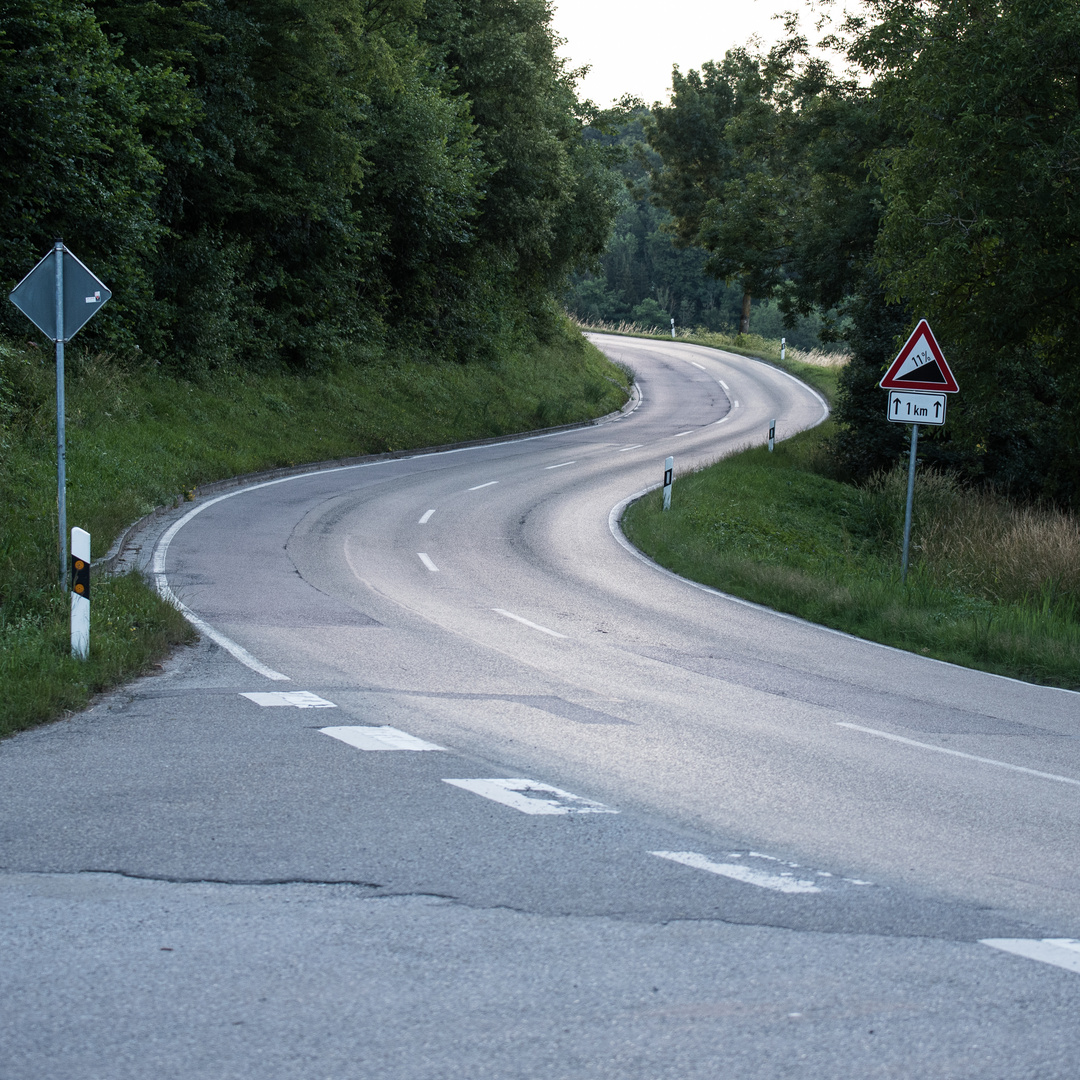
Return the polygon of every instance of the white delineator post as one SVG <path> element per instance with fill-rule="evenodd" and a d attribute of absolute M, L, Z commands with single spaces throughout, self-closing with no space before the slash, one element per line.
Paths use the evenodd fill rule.
<path fill-rule="evenodd" d="M 674 340 L 675 337 L 675 320 L 672 316 L 671 321 L 671 335 Z"/>
<path fill-rule="evenodd" d="M 770 424 L 768 436 L 768 449 L 770 453 L 774 451 L 776 419 L 773 419 Z"/>
<path fill-rule="evenodd" d="M 665 464 L 665 468 L 663 492 L 663 508 L 665 511 L 670 509 L 673 478 L 673 457 L 669 456 L 666 460 Z"/>
<path fill-rule="evenodd" d="M 781 361 L 784 362 L 786 354 L 786 338 L 782 337 L 781 342 Z"/>
<path fill-rule="evenodd" d="M 90 534 L 81 528 L 75 527 L 71 530 L 71 653 L 76 659 L 87 660 L 89 652 L 90 624 Z"/>

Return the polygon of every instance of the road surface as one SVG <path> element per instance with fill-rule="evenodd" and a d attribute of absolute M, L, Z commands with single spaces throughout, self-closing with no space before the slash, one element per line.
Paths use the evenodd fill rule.
<path fill-rule="evenodd" d="M 399 1077 L 403 1078 L 1074 1077 L 1080 1072 L 1080 874 L 1077 869 L 1080 697 L 950 666 L 846 637 L 717 594 L 663 572 L 629 548 L 616 525 L 625 500 L 660 481 L 668 454 L 680 473 L 765 437 L 774 417 L 780 439 L 823 419 L 822 400 L 788 375 L 760 362 L 681 343 L 597 337 L 600 347 L 635 370 L 641 400 L 617 420 L 572 431 L 275 480 L 203 500 L 163 521 L 141 550 L 147 569 L 201 621 L 202 644 L 83 714 L 0 743 L 1 1077 Z"/>

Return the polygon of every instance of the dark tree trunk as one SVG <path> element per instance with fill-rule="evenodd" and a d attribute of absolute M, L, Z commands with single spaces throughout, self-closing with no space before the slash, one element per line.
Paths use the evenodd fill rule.
<path fill-rule="evenodd" d="M 740 321 L 740 334 L 748 334 L 750 328 L 751 294 L 749 291 L 744 291 L 742 302 L 742 309 Z"/>

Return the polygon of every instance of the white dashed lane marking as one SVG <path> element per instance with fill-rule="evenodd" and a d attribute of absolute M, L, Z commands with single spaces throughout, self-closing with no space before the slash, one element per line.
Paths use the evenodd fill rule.
<path fill-rule="evenodd" d="M 335 704 L 307 691 L 283 691 L 279 692 L 247 692 L 240 695 L 263 707 L 276 707 L 289 706 L 299 708 L 337 708 Z"/>
<path fill-rule="evenodd" d="M 576 463 L 576 461 L 569 461 L 545 467 L 546 470 L 562 468 Z"/>
<path fill-rule="evenodd" d="M 852 878 L 837 877 L 827 871 L 818 871 L 756 851 L 729 853 L 728 858 L 739 862 L 718 862 L 696 852 L 651 851 L 652 855 L 748 884 L 784 893 L 819 893 L 832 886 L 870 886 L 870 882 Z M 764 867 L 747 864 L 747 860 L 768 864 Z"/>
<path fill-rule="evenodd" d="M 496 613 L 511 619 L 531 628 L 557 638 L 565 638 L 566 635 L 553 630 L 531 621 L 523 617 L 502 609 L 491 609 Z"/>
<path fill-rule="evenodd" d="M 1080 941 L 1073 939 L 983 939 L 980 943 L 996 949 L 1029 959 L 1049 964 L 1080 974 Z"/>
<path fill-rule="evenodd" d="M 494 778 L 490 779 L 444 779 L 445 783 L 467 790 L 493 801 L 530 815 L 557 815 L 595 813 L 619 813 L 605 805 L 530 779 L 520 778 L 510 779 Z"/>
<path fill-rule="evenodd" d="M 428 554 L 423 552 L 417 553 L 419 558 L 425 567 L 431 572 L 439 572 L 439 568 L 434 563 Z"/>
<path fill-rule="evenodd" d="M 426 524 L 430 519 L 435 512 L 435 508 L 426 511 L 419 519 L 418 524 Z"/>
<path fill-rule="evenodd" d="M 319 729 L 322 733 L 363 751 L 446 751 L 444 747 L 428 742 L 389 726 L 376 727 L 356 726 L 327 727 Z"/>
<path fill-rule="evenodd" d="M 684 431 L 672 436 L 675 437 L 681 437 L 692 433 L 692 430 Z"/>
<path fill-rule="evenodd" d="M 726 391 L 730 390 L 728 384 L 722 380 L 718 380 L 720 386 Z"/>
<path fill-rule="evenodd" d="M 798 879 L 791 872 L 771 873 L 738 863 L 717 863 L 698 853 L 685 852 L 652 851 L 652 855 L 751 885 L 783 893 L 820 893 L 823 889 L 812 881 Z"/>
<path fill-rule="evenodd" d="M 633 449 L 639 448 L 645 444 L 634 444 L 632 445 L 621 448 L 616 452 L 626 452 Z"/>
<path fill-rule="evenodd" d="M 498 481 L 491 481 L 481 484 L 477 485 L 468 489 L 470 491 L 474 491 L 498 484 Z"/>
<path fill-rule="evenodd" d="M 914 747 L 937 752 L 943 754 L 1033 776 L 1039 778 L 1080 787 L 1080 780 L 1073 778 L 1041 771 L 1017 765 L 966 753 L 955 749 L 928 744 L 890 733 L 846 722 L 835 722 L 839 726 Z"/>
<path fill-rule="evenodd" d="M 704 366 L 696 362 L 691 361 L 692 365 L 701 370 L 704 371 L 707 369 Z"/>

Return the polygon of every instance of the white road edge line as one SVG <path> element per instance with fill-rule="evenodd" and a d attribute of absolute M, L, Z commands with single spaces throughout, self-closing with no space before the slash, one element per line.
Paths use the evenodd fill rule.
<path fill-rule="evenodd" d="M 928 664 L 943 666 L 973 674 L 973 669 L 912 653 L 902 649 L 866 639 L 794 616 L 716 589 L 677 574 L 656 562 L 632 545 L 622 533 L 619 522 L 626 508 L 636 500 L 662 487 L 662 481 L 634 493 L 613 506 L 608 515 L 609 531 L 617 543 L 628 553 L 654 571 L 684 585 L 774 618 L 789 621 L 871 647 L 916 658 Z M 1078 696 L 1080 692 L 1064 688 L 1027 683 L 1022 680 L 989 672 L 977 672 L 981 676 L 1056 693 Z"/>
<path fill-rule="evenodd" d="M 419 519 L 418 524 L 426 524 L 430 519 L 435 512 L 435 508 L 433 508 L 426 511 Z"/>
<path fill-rule="evenodd" d="M 439 572 L 439 568 L 434 563 L 427 553 L 421 552 L 417 553 L 419 558 L 425 567 L 431 572 Z"/>
<path fill-rule="evenodd" d="M 545 470 L 556 469 L 571 465 L 576 463 L 576 461 L 568 461 L 565 462 L 545 467 Z"/>
<path fill-rule="evenodd" d="M 492 481 L 477 485 L 468 489 L 468 491 L 474 491 L 482 489 L 487 487 L 492 486 L 498 483 L 498 481 Z"/>
<path fill-rule="evenodd" d="M 538 624 L 506 610 L 496 608 L 492 611 L 536 630 L 557 638 L 565 638 L 568 636 Z"/>
<path fill-rule="evenodd" d="M 917 741 L 905 737 L 847 722 L 835 721 L 836 725 L 907 745 L 994 766 L 1000 768 L 1075 786 L 1080 786 L 1080 780 L 971 754 L 957 750 Z"/>
<path fill-rule="evenodd" d="M 1080 941 L 1073 939 L 980 939 L 980 944 L 1025 958 L 1049 964 L 1080 974 Z"/>
<path fill-rule="evenodd" d="M 698 853 L 688 852 L 650 851 L 649 854 L 668 860 L 744 883 L 786 894 L 804 894 L 819 893 L 823 890 L 812 882 L 798 879 L 791 875 L 772 874 L 739 864 L 717 863 Z"/>

